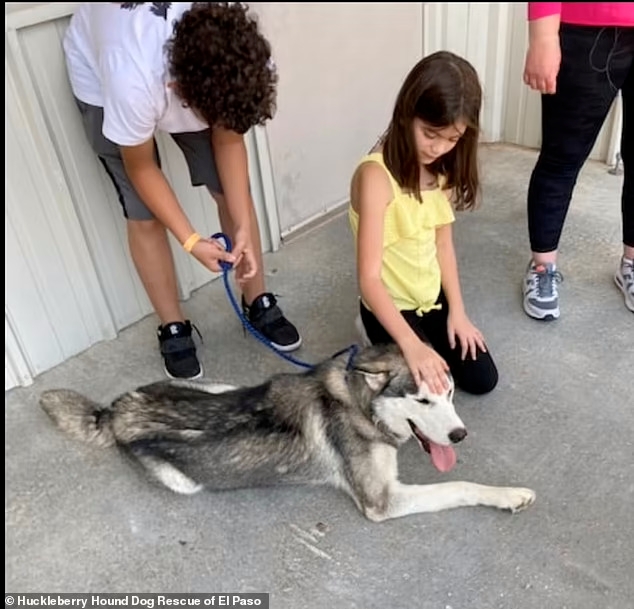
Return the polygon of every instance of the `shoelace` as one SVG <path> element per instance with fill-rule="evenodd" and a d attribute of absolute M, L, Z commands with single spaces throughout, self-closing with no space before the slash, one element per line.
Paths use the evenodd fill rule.
<path fill-rule="evenodd" d="M 540 297 L 552 297 L 555 291 L 556 285 L 563 282 L 563 275 L 558 271 L 547 268 L 543 271 L 538 271 L 533 267 L 533 271 L 537 278 L 537 289 Z"/>
<path fill-rule="evenodd" d="M 200 339 L 201 343 L 204 343 L 202 335 L 196 325 L 190 322 L 191 323 L 191 327 L 195 330 L 198 335 Z"/>

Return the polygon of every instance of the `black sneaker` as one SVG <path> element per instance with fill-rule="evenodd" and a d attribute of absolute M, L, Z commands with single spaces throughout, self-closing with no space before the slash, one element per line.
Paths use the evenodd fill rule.
<path fill-rule="evenodd" d="M 158 327 L 157 331 L 161 353 L 164 359 L 164 369 L 167 376 L 174 379 L 193 379 L 200 378 L 204 373 L 196 355 L 196 348 L 192 336 L 192 323 L 187 319 L 185 322 L 172 322 Z"/>
<path fill-rule="evenodd" d="M 278 350 L 285 352 L 293 351 L 300 347 L 302 340 L 296 328 L 284 316 L 281 310 L 277 305 L 277 301 L 274 295 L 270 293 L 263 293 L 254 300 L 250 306 L 246 304 L 243 296 L 242 301 L 243 312 L 253 326 L 257 330 L 273 344 Z"/>

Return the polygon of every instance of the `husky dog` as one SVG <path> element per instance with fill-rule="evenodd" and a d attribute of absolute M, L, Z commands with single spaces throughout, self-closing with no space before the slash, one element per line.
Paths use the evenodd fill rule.
<path fill-rule="evenodd" d="M 125 393 L 114 400 L 110 406 L 102 406 L 71 390 L 52 390 L 42 393 L 40 404 L 60 429 L 74 437 L 101 446 L 116 446 L 143 466 L 152 477 L 176 493 L 192 494 L 204 489 L 222 489 L 281 484 L 330 484 L 347 492 L 364 515 L 374 522 L 416 513 L 433 512 L 457 507 L 484 505 L 516 512 L 532 504 L 536 493 L 526 488 L 484 486 L 467 482 L 448 482 L 426 485 L 406 485 L 398 481 L 397 448 L 414 437 L 439 471 L 448 471 L 457 463 L 453 445 L 465 439 L 467 432 L 453 405 L 453 386 L 443 395 L 432 394 L 424 383 L 417 388 L 400 350 L 394 345 L 379 345 L 362 348 L 351 362 L 345 354 L 328 359 L 307 372 L 279 374 L 256 386 L 239 388 L 196 381 L 162 381 Z"/>

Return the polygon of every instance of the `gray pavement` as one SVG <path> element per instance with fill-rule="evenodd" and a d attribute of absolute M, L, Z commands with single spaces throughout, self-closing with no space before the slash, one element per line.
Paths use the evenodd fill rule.
<path fill-rule="evenodd" d="M 374 524 L 364 519 L 347 497 L 330 488 L 259 489 L 181 497 L 148 483 L 115 452 L 80 445 L 56 432 L 37 404 L 38 393 L 49 387 L 70 387 L 106 402 L 129 388 L 163 378 L 151 316 L 37 378 L 34 385 L 5 393 L 5 591 L 20 592 L 270 592 L 272 608 L 573 609 L 630 609 L 634 604 L 634 480 L 632 431 L 634 427 L 634 319 L 612 281 L 620 253 L 620 177 L 608 175 L 606 165 L 589 162 L 582 171 L 561 245 L 562 318 L 553 324 L 528 319 L 521 308 L 520 283 L 528 259 L 524 198 L 536 152 L 498 145 L 483 149 L 484 203 L 479 211 L 460 215 L 454 230 L 467 311 L 485 335 L 500 372 L 499 386 L 487 397 L 456 396 L 457 406 L 470 435 L 459 447 L 459 465 L 448 475 L 437 474 L 414 442 L 403 447 L 400 457 L 402 479 L 408 483 L 460 479 L 492 484 L 529 486 L 537 491 L 537 503 L 517 516 L 486 508 L 468 508 Z M 341 214 L 265 256 L 268 281 L 288 316 L 301 328 L 305 345 L 296 356 L 313 363 L 356 341 L 353 323 L 357 305 L 353 248 L 345 214 Z M 199 289 L 184 306 L 205 337 L 200 351 L 208 377 L 235 384 L 259 383 L 277 371 L 301 371 L 243 333 L 219 280 Z"/>

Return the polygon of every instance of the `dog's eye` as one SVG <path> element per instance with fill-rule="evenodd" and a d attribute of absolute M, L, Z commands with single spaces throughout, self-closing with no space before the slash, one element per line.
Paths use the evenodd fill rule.
<path fill-rule="evenodd" d="M 416 400 L 418 401 L 418 402 L 425 405 L 429 405 L 432 403 L 426 398 L 420 398 Z"/>

